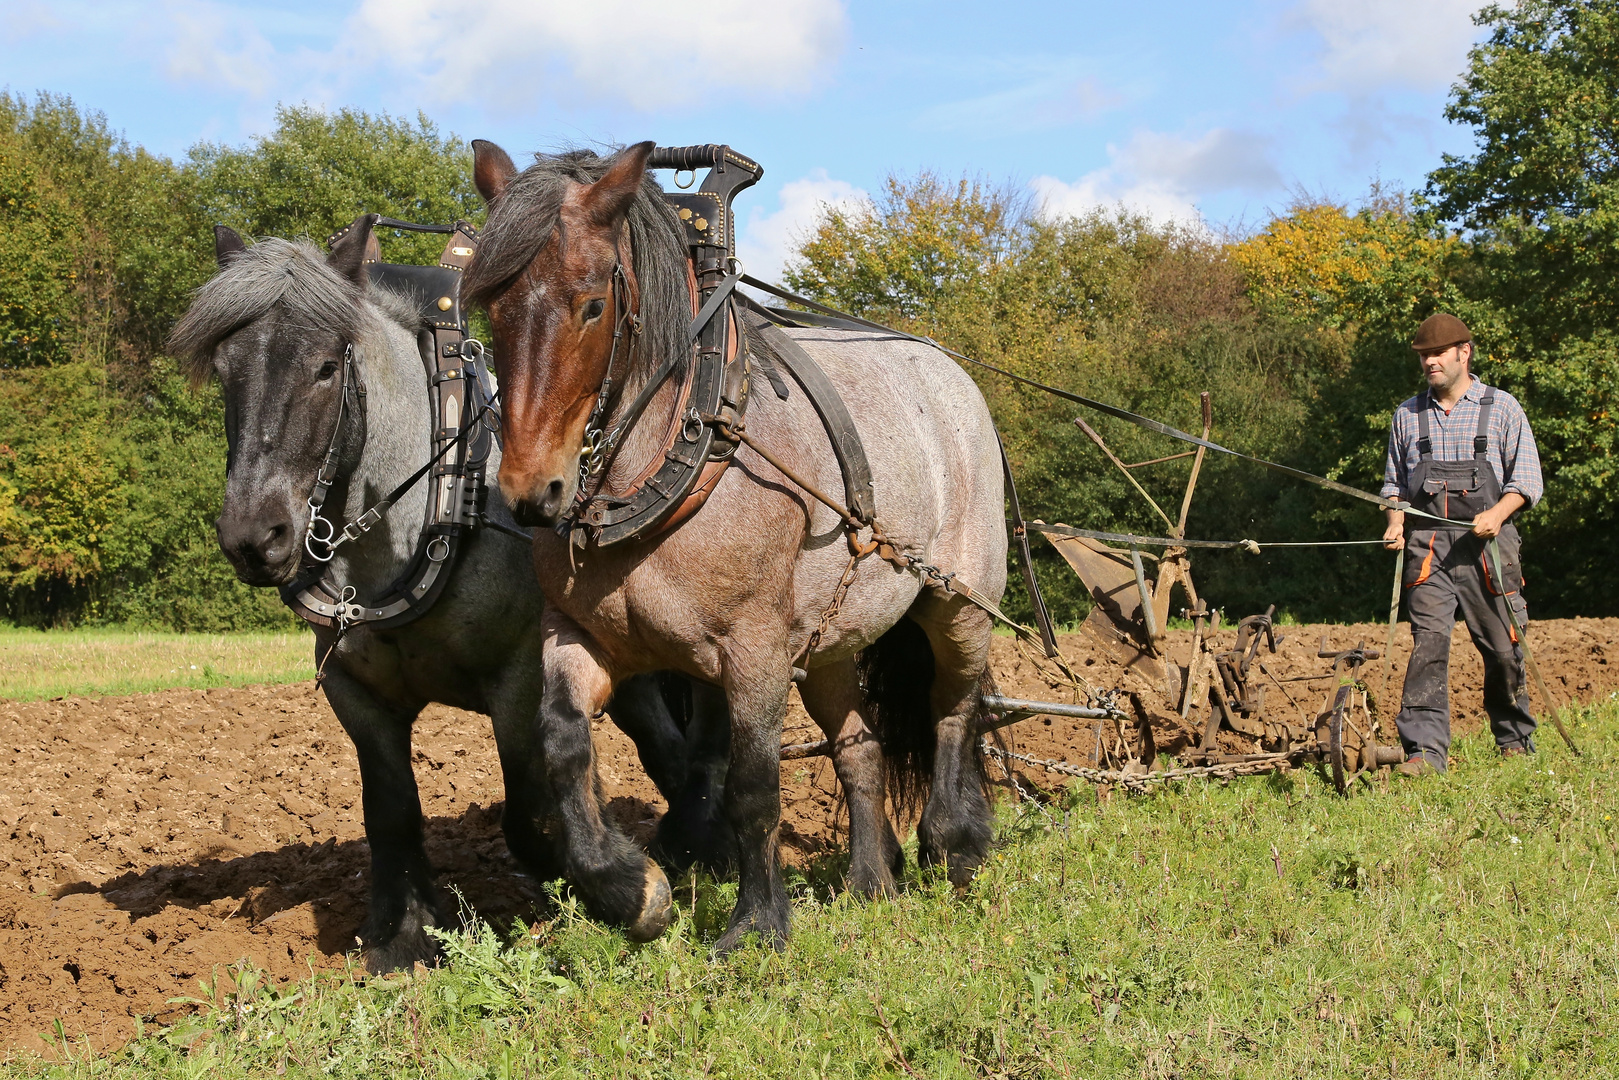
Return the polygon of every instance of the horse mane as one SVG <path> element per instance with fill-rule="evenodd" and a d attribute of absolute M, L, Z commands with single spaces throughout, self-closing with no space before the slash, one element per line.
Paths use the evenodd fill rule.
<path fill-rule="evenodd" d="M 369 321 L 361 301 L 368 298 L 389 319 L 414 333 L 424 322 L 418 306 L 413 300 L 385 287 L 371 285 L 364 291 L 326 264 L 326 256 L 310 241 L 264 238 L 237 254 L 213 277 L 196 291 L 192 304 L 170 334 L 167 347 L 195 386 L 206 380 L 211 371 L 214 351 L 222 340 L 279 307 L 291 321 L 335 332 L 353 342 L 365 335 Z"/>
<path fill-rule="evenodd" d="M 480 234 L 477 252 L 463 280 L 462 295 L 467 305 L 485 305 L 538 256 L 558 226 L 562 203 L 570 183 L 591 184 L 600 179 L 614 163 L 617 156 L 603 157 L 585 149 L 553 155 L 536 155 L 535 163 L 520 173 L 491 205 L 487 223 Z M 633 270 L 640 289 L 640 313 L 643 325 L 639 372 L 643 375 L 672 355 L 681 366 L 690 358 L 687 336 L 692 306 L 686 271 L 688 256 L 683 228 L 664 197 L 663 189 L 649 172 L 644 179 L 628 213 Z"/>

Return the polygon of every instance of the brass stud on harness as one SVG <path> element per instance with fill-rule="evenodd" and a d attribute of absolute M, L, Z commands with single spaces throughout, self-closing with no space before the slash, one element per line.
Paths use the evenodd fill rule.
<path fill-rule="evenodd" d="M 438 299 L 437 306 L 441 311 L 448 311 L 453 305 L 453 300 L 449 297 L 445 296 Z"/>

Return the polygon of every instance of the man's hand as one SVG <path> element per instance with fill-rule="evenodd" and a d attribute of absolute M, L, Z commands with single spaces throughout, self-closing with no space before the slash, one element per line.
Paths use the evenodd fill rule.
<path fill-rule="evenodd" d="M 1475 516 L 1472 531 L 1474 535 L 1487 540 L 1498 536 L 1506 520 L 1515 512 L 1526 504 L 1526 500 L 1517 492 L 1509 492 L 1494 506 Z"/>
<path fill-rule="evenodd" d="M 1385 548 L 1389 550 L 1400 550 L 1404 545 L 1404 512 L 1399 510 L 1387 509 L 1387 524 L 1383 538 Z"/>

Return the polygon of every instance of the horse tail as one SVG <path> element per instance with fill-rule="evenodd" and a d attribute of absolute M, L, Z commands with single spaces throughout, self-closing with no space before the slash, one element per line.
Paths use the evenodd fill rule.
<path fill-rule="evenodd" d="M 899 814 L 910 817 L 926 800 L 934 765 L 935 733 L 931 696 L 935 672 L 935 658 L 923 628 L 908 617 L 902 619 L 856 657 L 869 724 L 884 752 L 888 796 Z"/>

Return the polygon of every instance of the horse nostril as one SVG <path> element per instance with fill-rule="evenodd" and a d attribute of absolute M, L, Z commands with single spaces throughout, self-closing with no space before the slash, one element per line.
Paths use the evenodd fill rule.
<path fill-rule="evenodd" d="M 541 504 L 542 509 L 549 515 L 555 515 L 560 511 L 564 485 L 563 480 L 559 478 L 551 481 L 547 486 Z"/>
<path fill-rule="evenodd" d="M 291 529 L 288 523 L 282 522 L 273 526 L 265 532 L 258 546 L 265 563 L 270 564 L 279 560 L 290 546 Z"/>

